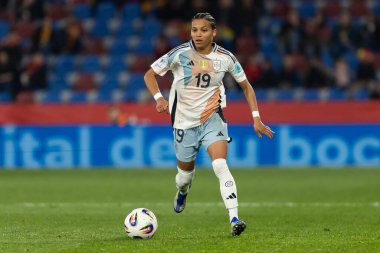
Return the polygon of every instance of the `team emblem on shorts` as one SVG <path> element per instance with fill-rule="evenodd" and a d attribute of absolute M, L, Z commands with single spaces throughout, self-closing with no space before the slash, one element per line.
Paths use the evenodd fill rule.
<path fill-rule="evenodd" d="M 214 60 L 213 62 L 213 66 L 214 70 L 219 71 L 221 68 L 221 61 L 219 60 Z"/>
<path fill-rule="evenodd" d="M 199 66 L 203 69 L 207 69 L 208 67 L 208 61 L 203 59 L 202 58 L 199 62 Z"/>

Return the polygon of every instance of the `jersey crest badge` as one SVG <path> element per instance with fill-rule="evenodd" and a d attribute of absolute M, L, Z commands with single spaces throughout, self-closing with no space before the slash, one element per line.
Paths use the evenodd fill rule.
<path fill-rule="evenodd" d="M 203 69 L 207 69 L 208 67 L 208 61 L 203 59 L 202 58 L 199 62 L 199 66 Z"/>
<path fill-rule="evenodd" d="M 214 60 L 213 62 L 213 66 L 214 70 L 219 71 L 221 68 L 221 61 L 219 60 Z"/>

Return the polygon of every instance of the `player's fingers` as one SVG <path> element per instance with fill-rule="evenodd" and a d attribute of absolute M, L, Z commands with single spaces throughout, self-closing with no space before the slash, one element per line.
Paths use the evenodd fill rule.
<path fill-rule="evenodd" d="M 258 132 L 261 132 L 259 133 L 263 134 L 269 137 L 270 138 L 272 138 L 272 135 L 269 129 L 265 126 L 264 126 L 260 128 L 259 127 Z"/>
<path fill-rule="evenodd" d="M 271 131 L 269 127 L 266 126 L 264 127 L 262 132 L 266 135 L 271 134 Z"/>
<path fill-rule="evenodd" d="M 273 130 L 272 132 L 271 129 L 266 129 L 265 133 L 269 138 L 273 138 L 274 134 Z"/>
<path fill-rule="evenodd" d="M 262 136 L 260 132 L 261 131 L 256 130 L 255 129 L 256 135 L 260 138 L 262 138 Z"/>
<path fill-rule="evenodd" d="M 264 132 L 265 135 L 271 139 L 272 137 L 273 139 L 273 134 L 269 132 Z"/>
<path fill-rule="evenodd" d="M 272 136 L 273 136 L 275 132 L 268 126 L 265 126 L 265 131 L 272 134 Z"/>
<path fill-rule="evenodd" d="M 162 106 L 158 106 L 156 107 L 157 111 L 157 112 L 161 113 L 163 110 Z"/>

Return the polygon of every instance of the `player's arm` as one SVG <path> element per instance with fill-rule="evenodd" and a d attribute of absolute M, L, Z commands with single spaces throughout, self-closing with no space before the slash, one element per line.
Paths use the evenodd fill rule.
<path fill-rule="evenodd" d="M 263 123 L 262 122 L 260 118 L 258 106 L 254 90 L 247 79 L 244 80 L 238 83 L 242 89 L 246 99 L 248 103 L 253 116 L 254 122 L 254 129 L 257 135 L 261 138 L 263 134 L 269 137 L 269 138 L 273 138 L 274 134 L 274 132 L 267 126 Z"/>
<path fill-rule="evenodd" d="M 156 101 L 156 110 L 160 113 L 164 112 L 169 113 L 169 107 L 168 102 L 162 95 L 159 89 L 158 83 L 157 82 L 156 75 L 157 75 L 151 67 L 145 74 L 144 76 L 144 80 L 147 87 L 150 92 Z"/>

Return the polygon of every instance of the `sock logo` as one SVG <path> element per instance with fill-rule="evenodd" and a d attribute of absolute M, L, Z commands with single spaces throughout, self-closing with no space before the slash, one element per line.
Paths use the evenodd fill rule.
<path fill-rule="evenodd" d="M 230 180 L 225 183 L 225 187 L 229 187 L 233 186 L 233 182 Z"/>
<path fill-rule="evenodd" d="M 226 198 L 227 199 L 235 199 L 238 197 L 234 194 L 236 193 L 233 193 Z"/>

